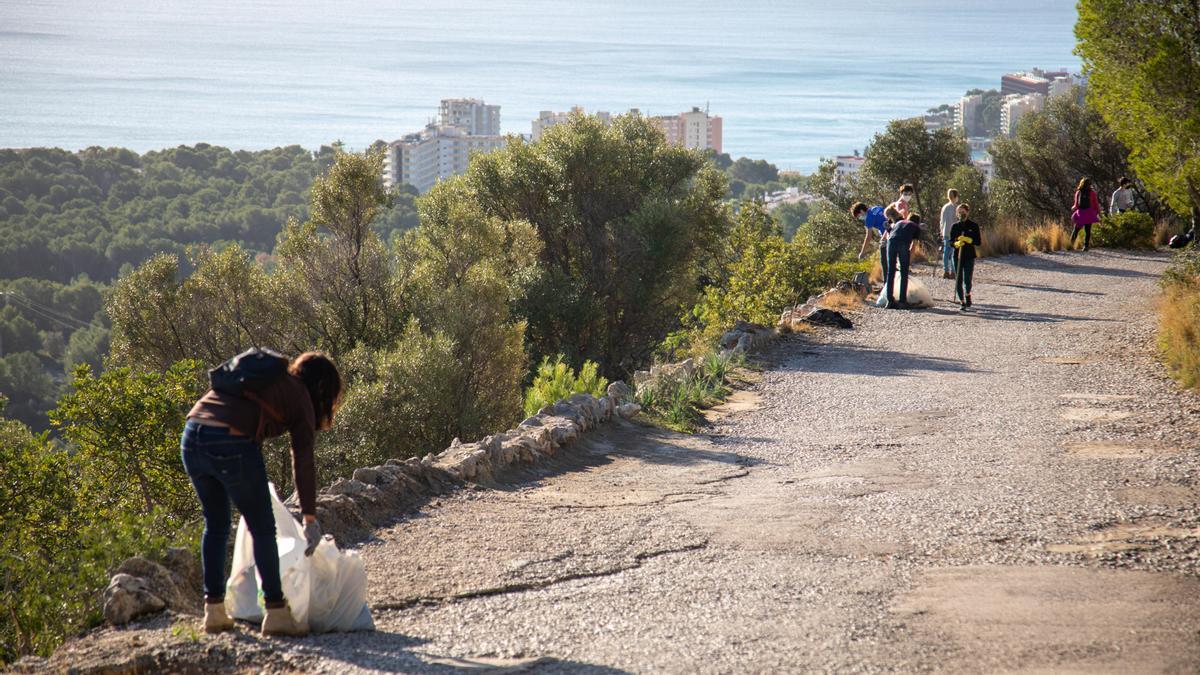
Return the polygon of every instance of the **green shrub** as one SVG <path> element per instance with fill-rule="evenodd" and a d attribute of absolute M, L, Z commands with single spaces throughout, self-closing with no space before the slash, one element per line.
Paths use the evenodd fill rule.
<path fill-rule="evenodd" d="M 598 375 L 598 365 L 591 361 L 585 361 L 577 375 L 564 360 L 560 353 L 552 363 L 548 358 L 544 358 L 537 370 L 532 384 L 526 389 L 524 408 L 526 415 L 532 415 L 542 408 L 577 393 L 589 393 L 597 397 L 603 396 L 608 384 L 608 380 Z"/>
<path fill-rule="evenodd" d="M 1098 247 L 1132 249 L 1149 249 L 1154 247 L 1154 222 L 1150 215 L 1134 210 L 1119 214 L 1105 214 L 1093 229 L 1093 244 Z"/>
<path fill-rule="evenodd" d="M 699 366 L 690 377 L 683 378 L 661 377 L 639 387 L 634 398 L 642 407 L 647 418 L 670 428 L 688 433 L 695 430 L 701 418 L 701 409 L 710 407 L 724 398 L 729 392 L 730 375 L 734 369 L 744 364 L 744 356 L 718 353 L 710 351 L 699 359 Z"/>

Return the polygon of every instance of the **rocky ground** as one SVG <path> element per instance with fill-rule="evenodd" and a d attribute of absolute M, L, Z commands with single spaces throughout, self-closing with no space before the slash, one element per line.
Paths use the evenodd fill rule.
<path fill-rule="evenodd" d="M 951 283 L 921 272 L 940 304 L 924 311 L 857 311 L 854 330 L 785 337 L 766 353 L 758 381 L 716 412 L 707 433 L 690 437 L 618 421 L 588 436 L 536 471 L 508 475 L 503 483 L 437 498 L 363 545 L 378 632 L 263 641 L 251 627 L 215 638 L 196 633 L 194 619 L 166 616 L 132 628 L 95 633 L 28 667 L 90 670 L 381 671 L 445 672 L 494 668 L 537 672 L 954 671 L 1194 672 L 1200 669 L 1200 398 L 1179 392 L 1155 360 L 1153 302 L 1166 254 L 1096 251 L 984 260 L 977 270 L 976 306 L 963 315 L 950 303 Z"/>

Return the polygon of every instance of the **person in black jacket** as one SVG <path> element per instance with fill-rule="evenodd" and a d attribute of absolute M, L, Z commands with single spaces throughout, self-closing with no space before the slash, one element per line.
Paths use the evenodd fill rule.
<path fill-rule="evenodd" d="M 956 297 L 964 311 L 972 305 L 972 286 L 974 265 L 977 254 L 977 247 L 982 244 L 981 232 L 978 224 L 969 219 L 970 205 L 963 202 L 957 208 L 958 221 L 950 229 L 949 240 L 956 249 Z"/>

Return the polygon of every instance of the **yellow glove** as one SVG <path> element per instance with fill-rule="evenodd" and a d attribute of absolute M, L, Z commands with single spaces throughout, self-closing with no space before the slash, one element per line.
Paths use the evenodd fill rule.
<path fill-rule="evenodd" d="M 960 240 L 956 240 L 953 245 L 956 249 L 960 249 L 964 246 L 964 242 Z"/>

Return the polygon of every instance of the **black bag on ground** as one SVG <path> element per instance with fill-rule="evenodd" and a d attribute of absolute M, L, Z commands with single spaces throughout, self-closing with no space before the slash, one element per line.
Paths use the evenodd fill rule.
<path fill-rule="evenodd" d="M 257 401 L 255 394 L 287 373 L 289 361 L 285 356 L 269 349 L 256 347 L 248 350 L 228 360 L 209 372 L 211 390 Z"/>
<path fill-rule="evenodd" d="M 1172 236 L 1168 243 L 1168 246 L 1173 249 L 1178 249 L 1183 248 L 1193 241 L 1194 237 L 1194 229 L 1184 234 Z"/>

